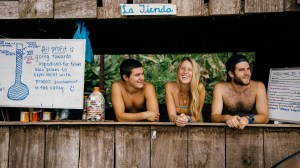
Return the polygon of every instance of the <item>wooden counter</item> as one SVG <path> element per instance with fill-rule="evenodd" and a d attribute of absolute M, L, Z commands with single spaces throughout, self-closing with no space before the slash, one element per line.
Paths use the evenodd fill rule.
<path fill-rule="evenodd" d="M 140 167 L 144 168 L 151 167 L 213 167 L 270 167 L 286 157 L 300 150 L 300 124 L 253 124 L 242 130 L 231 129 L 222 123 L 193 123 L 181 128 L 169 122 L 160 122 L 156 123 L 144 122 L 33 122 L 24 123 L 20 122 L 0 122 L 0 168 L 31 167 L 29 168 L 54 167 L 74 168 L 81 167 L 115 167 L 119 168 L 130 167 Z"/>

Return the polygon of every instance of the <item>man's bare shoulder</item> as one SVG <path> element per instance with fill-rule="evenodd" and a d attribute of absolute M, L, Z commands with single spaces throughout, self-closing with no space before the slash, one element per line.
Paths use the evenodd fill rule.
<path fill-rule="evenodd" d="M 144 90 L 150 89 L 155 87 L 154 86 L 152 83 L 148 82 L 145 81 L 144 84 Z"/>
<path fill-rule="evenodd" d="M 264 91 L 266 89 L 264 84 L 260 81 L 251 80 L 251 85 L 254 90 L 260 91 Z"/>
<path fill-rule="evenodd" d="M 229 87 L 229 84 L 231 83 L 227 82 L 219 82 L 214 85 L 214 89 L 223 89 Z"/>
<path fill-rule="evenodd" d="M 114 82 L 113 81 L 112 88 L 119 88 L 120 89 L 125 88 L 122 80 L 118 80 Z"/>
<path fill-rule="evenodd" d="M 262 87 L 263 86 L 264 88 L 264 84 L 260 81 L 251 80 L 251 84 L 255 85 L 253 86 Z"/>

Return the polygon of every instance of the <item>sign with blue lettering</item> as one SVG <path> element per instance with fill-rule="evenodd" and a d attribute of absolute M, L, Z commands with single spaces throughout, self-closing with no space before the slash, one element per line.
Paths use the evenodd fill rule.
<path fill-rule="evenodd" d="M 79 109 L 83 109 L 84 79 L 85 55 L 85 40 L 81 39 L 8 39 L 0 39 L 0 107 L 20 107 L 43 108 L 56 108 Z"/>
<path fill-rule="evenodd" d="M 296 123 L 300 123 L 300 68 L 275 68 L 270 70 L 268 88 L 268 96 L 269 110 L 270 116 L 268 117 L 272 120 L 287 122 Z"/>
<path fill-rule="evenodd" d="M 172 4 L 120 4 L 121 6 L 121 15 L 176 15 L 176 5 Z"/>

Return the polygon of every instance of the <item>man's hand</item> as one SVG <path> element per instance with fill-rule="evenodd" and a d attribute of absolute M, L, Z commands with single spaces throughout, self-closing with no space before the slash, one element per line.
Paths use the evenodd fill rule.
<path fill-rule="evenodd" d="M 240 122 L 239 120 L 241 120 L 239 118 L 241 117 L 237 116 L 229 116 L 229 114 L 226 118 L 226 123 L 228 127 L 233 128 L 237 128 L 238 130 Z"/>
<path fill-rule="evenodd" d="M 239 129 L 243 129 L 249 124 L 249 120 L 245 117 L 233 116 L 227 116 L 226 123 L 229 126 L 227 127 Z"/>
<path fill-rule="evenodd" d="M 146 113 L 145 111 L 145 119 L 149 121 L 156 122 L 160 121 L 159 120 L 160 113 L 151 111 L 147 111 Z"/>
<path fill-rule="evenodd" d="M 247 126 L 249 123 L 249 121 L 247 117 L 239 117 L 238 120 L 239 120 L 239 124 L 238 129 L 244 129 L 246 125 Z"/>

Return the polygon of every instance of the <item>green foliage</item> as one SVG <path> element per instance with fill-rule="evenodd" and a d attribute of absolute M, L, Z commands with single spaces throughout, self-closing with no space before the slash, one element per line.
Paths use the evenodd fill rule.
<path fill-rule="evenodd" d="M 92 92 L 94 86 L 99 86 L 100 82 L 100 76 L 99 78 L 100 72 L 100 66 L 99 57 L 95 56 L 91 63 L 85 63 L 85 78 L 84 91 L 87 92 Z"/>
<path fill-rule="evenodd" d="M 183 57 L 189 57 L 193 58 L 198 62 L 201 67 L 202 76 L 202 80 L 205 85 L 206 89 L 206 96 L 205 103 L 210 105 L 212 98 L 212 93 L 213 87 L 217 82 L 226 81 L 226 74 L 225 63 L 232 53 L 204 53 L 202 54 L 150 54 L 144 55 L 140 54 L 132 55 L 105 55 L 104 74 L 105 92 L 107 96 L 108 104 L 106 105 L 111 106 L 110 99 L 110 88 L 112 83 L 116 80 L 120 79 L 119 68 L 121 63 L 124 59 L 131 58 L 139 60 L 143 64 L 145 71 L 145 80 L 150 82 L 154 84 L 159 103 L 164 105 L 165 101 L 165 86 L 166 82 L 171 81 L 175 81 L 176 75 L 176 69 L 179 63 Z M 92 87 L 91 86 L 99 85 L 99 64 L 96 60 L 92 64 L 86 65 L 85 84 L 85 88 L 87 88 L 87 91 L 91 91 Z M 253 52 L 246 53 L 241 53 L 246 55 L 249 60 L 251 66 L 252 66 L 255 58 Z"/>

